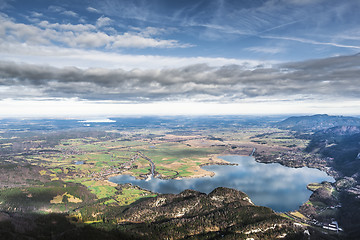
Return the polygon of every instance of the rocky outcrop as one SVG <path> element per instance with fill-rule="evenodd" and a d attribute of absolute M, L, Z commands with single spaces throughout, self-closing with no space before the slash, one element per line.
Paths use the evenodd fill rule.
<path fill-rule="evenodd" d="M 249 237 L 256 239 L 263 239 L 264 236 L 272 236 L 275 238 L 284 234 L 295 233 L 292 223 L 276 214 L 269 208 L 254 205 L 245 193 L 232 189 L 220 187 L 207 194 L 202 193 L 192 190 L 186 190 L 179 194 L 163 194 L 151 199 L 144 200 L 127 208 L 123 213 L 118 216 L 123 227 L 128 228 L 142 236 L 157 239 L 175 239 L 205 237 L 216 237 L 225 236 L 236 239 L 245 239 Z"/>
<path fill-rule="evenodd" d="M 156 221 L 162 219 L 171 219 L 186 216 L 194 216 L 200 213 L 208 212 L 216 210 L 218 208 L 224 207 L 230 204 L 240 207 L 254 205 L 248 201 L 249 199 L 246 194 L 236 190 L 221 187 L 216 189 L 207 195 L 193 190 L 186 190 L 178 194 L 163 194 L 151 199 L 144 201 L 137 205 L 133 206 L 124 212 L 123 218 L 130 222 L 137 222 Z"/>

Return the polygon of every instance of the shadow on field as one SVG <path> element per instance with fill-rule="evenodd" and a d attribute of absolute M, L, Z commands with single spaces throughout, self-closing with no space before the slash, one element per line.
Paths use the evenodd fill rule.
<path fill-rule="evenodd" d="M 71 223 L 65 214 L 34 214 L 0 212 L 0 239 L 54 239 L 58 240 L 63 239 L 82 239 L 86 240 L 97 239 L 141 239 L 136 236 L 130 235 L 126 233 L 115 230 L 108 231 L 92 227 L 91 225 L 79 224 Z"/>

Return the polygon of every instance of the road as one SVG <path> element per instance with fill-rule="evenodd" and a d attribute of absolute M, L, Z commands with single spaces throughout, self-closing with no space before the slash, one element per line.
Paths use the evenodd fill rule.
<path fill-rule="evenodd" d="M 136 152 L 143 158 L 149 161 L 151 166 L 151 173 L 152 177 L 155 177 L 155 166 L 154 162 L 140 151 Z"/>

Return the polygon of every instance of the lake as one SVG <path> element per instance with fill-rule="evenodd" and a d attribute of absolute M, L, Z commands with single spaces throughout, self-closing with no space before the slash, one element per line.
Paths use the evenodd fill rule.
<path fill-rule="evenodd" d="M 225 187 L 237 189 L 246 193 L 256 205 L 267 206 L 278 212 L 292 211 L 298 209 L 300 205 L 307 201 L 312 192 L 306 188 L 307 184 L 312 183 L 319 183 L 323 181 L 333 182 L 334 179 L 318 169 L 309 168 L 305 167 L 301 168 L 291 168 L 283 166 L 277 163 L 266 164 L 256 162 L 253 157 L 245 156 L 232 155 L 219 157 L 229 162 L 238 164 L 237 166 L 229 165 L 215 165 L 201 167 L 209 171 L 215 172 L 215 176 L 211 177 L 174 179 L 166 180 L 156 178 L 147 181 L 138 179 L 128 175 L 121 175 L 109 178 L 110 181 L 118 184 L 131 183 L 140 187 L 154 192 L 163 193 L 179 193 L 186 189 L 193 189 L 201 192 L 208 193 L 218 187 Z"/>

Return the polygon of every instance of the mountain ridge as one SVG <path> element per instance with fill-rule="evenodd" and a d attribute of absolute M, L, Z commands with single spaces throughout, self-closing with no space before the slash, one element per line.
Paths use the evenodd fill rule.
<path fill-rule="evenodd" d="M 360 118 L 345 116 L 334 116 L 326 114 L 315 114 L 317 115 L 301 116 L 296 116 L 290 117 L 282 121 L 275 123 L 274 126 L 281 129 L 285 129 L 299 131 L 317 131 L 327 129 L 332 127 L 341 126 L 360 126 Z"/>

